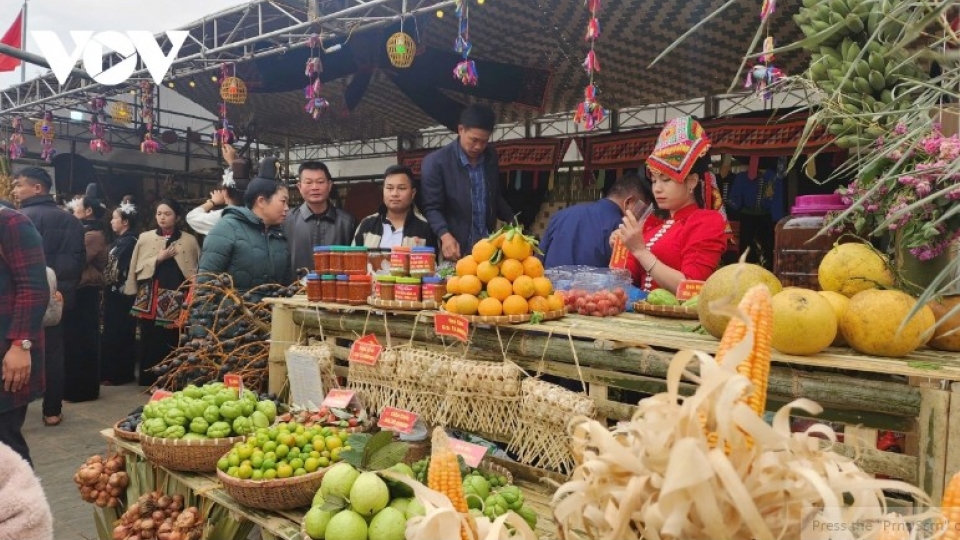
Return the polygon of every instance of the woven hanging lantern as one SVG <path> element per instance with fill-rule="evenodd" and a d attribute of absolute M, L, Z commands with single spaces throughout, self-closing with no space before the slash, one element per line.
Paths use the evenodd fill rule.
<path fill-rule="evenodd" d="M 220 88 L 220 96 L 225 102 L 233 104 L 244 104 L 247 98 L 247 87 L 243 80 L 233 76 L 224 78 Z"/>
<path fill-rule="evenodd" d="M 55 126 L 52 120 L 52 115 L 46 114 L 42 120 L 35 123 L 34 126 L 34 133 L 37 138 L 43 140 L 53 140 L 56 135 Z"/>
<path fill-rule="evenodd" d="M 388 55 L 392 65 L 398 68 L 407 68 L 412 65 L 416 52 L 416 44 L 413 38 L 409 35 L 403 32 L 397 32 L 390 36 L 386 43 Z"/>
<path fill-rule="evenodd" d="M 132 111 L 126 102 L 117 101 L 112 104 L 111 109 L 111 118 L 114 123 L 120 125 L 127 125 L 131 123 L 132 117 Z"/>

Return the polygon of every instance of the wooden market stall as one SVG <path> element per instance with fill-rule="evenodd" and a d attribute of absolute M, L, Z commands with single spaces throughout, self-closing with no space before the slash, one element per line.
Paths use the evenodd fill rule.
<path fill-rule="evenodd" d="M 617 400 L 624 391 L 651 393 L 662 392 L 669 360 L 677 350 L 694 349 L 714 353 L 719 343 L 713 337 L 692 333 L 697 322 L 628 314 L 602 319 L 572 315 L 547 323 L 473 327 L 467 345 L 436 335 L 433 325 L 434 312 L 385 312 L 369 306 L 347 307 L 335 304 L 311 303 L 301 297 L 273 300 L 273 323 L 270 356 L 270 391 L 281 391 L 286 381 L 285 353 L 290 346 L 321 338 L 331 345 L 337 362 L 336 375 L 347 377 L 348 342 L 372 332 L 387 347 L 407 344 L 479 360 L 499 361 L 506 357 L 531 375 L 539 373 L 582 385 L 595 403 L 599 414 L 611 421 L 629 419 L 636 406 Z M 821 419 L 846 424 L 844 443 L 835 444 L 836 452 L 855 458 L 866 472 L 902 479 L 920 487 L 938 500 L 950 475 L 960 470 L 960 447 L 948 444 L 960 434 L 960 384 L 960 363 L 952 354 L 923 349 L 905 358 L 882 358 L 863 355 L 846 348 L 830 348 L 819 354 L 803 357 L 774 353 L 770 378 L 768 410 L 775 409 L 801 396 L 825 406 Z M 875 449 L 877 430 L 903 431 L 907 435 L 904 454 Z M 505 434 L 482 433 L 486 437 L 503 443 Z M 543 470 L 519 466 L 531 478 Z"/>

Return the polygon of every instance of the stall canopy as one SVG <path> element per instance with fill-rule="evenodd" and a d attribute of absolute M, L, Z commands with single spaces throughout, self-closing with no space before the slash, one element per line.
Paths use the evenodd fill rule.
<path fill-rule="evenodd" d="M 441 19 L 432 14 L 404 21 L 404 31 L 417 39 L 417 55 L 410 69 L 396 69 L 389 63 L 385 43 L 398 26 L 362 31 L 340 40 L 341 50 L 323 55 L 322 94 L 331 104 L 330 109 L 315 121 L 304 110 L 305 64 L 312 50 L 297 48 L 284 54 L 239 63 L 236 74 L 246 82 L 250 93 L 246 104 L 229 106 L 229 119 L 238 126 L 255 125 L 261 140 L 268 143 L 317 144 L 395 136 L 440 124 L 453 128 L 463 104 L 479 100 L 493 105 L 501 122 L 514 122 L 575 109 L 588 79 L 581 64 L 587 51 L 583 37 L 589 15 L 581 0 L 487 0 L 482 4 L 470 2 L 470 37 L 479 76 L 477 87 L 463 86 L 451 73 L 460 57 L 452 50 L 458 22 L 449 6 Z M 602 67 L 596 79 L 603 107 L 614 109 L 717 95 L 727 92 L 753 38 L 761 6 L 755 0 L 737 0 L 649 70 L 650 62 L 678 37 L 725 4 L 726 0 L 696 0 L 688 2 L 655 2 L 648 0 L 605 1 L 600 17 L 603 34 L 596 48 Z M 768 28 L 779 43 L 794 41 L 800 33 L 789 17 L 798 8 L 799 0 L 781 0 Z M 207 77 L 182 93 L 216 114 L 221 101 L 218 84 Z M 777 66 L 789 73 L 800 69 L 802 58 L 795 52 L 779 57 Z M 306 9 L 302 0 L 279 2 L 292 8 Z M 328 48 L 338 42 L 323 43 Z"/>

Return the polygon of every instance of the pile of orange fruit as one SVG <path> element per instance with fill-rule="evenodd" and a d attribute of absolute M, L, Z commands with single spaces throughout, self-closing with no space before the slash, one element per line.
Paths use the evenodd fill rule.
<path fill-rule="evenodd" d="M 534 253 L 536 241 L 522 233 L 520 227 L 512 226 L 503 229 L 474 245 L 470 254 L 456 262 L 456 275 L 447 280 L 447 293 L 451 295 L 444 304 L 444 309 L 449 312 L 464 315 L 496 316 L 507 315 L 522 315 L 538 312 L 543 313 L 564 309 L 564 299 L 554 291 L 551 281 L 544 276 L 544 267 Z"/>

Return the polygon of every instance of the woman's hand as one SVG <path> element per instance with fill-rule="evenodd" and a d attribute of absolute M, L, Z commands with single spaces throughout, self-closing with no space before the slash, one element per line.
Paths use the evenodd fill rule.
<path fill-rule="evenodd" d="M 163 261 L 173 257 L 177 254 L 177 250 L 175 245 L 173 245 L 161 250 L 158 254 L 157 259 L 158 263 Z"/>
<path fill-rule="evenodd" d="M 622 219 L 622 223 L 619 228 L 615 233 L 619 235 L 623 243 L 629 251 L 636 256 L 636 253 L 647 249 L 643 235 L 643 230 L 642 223 L 638 222 L 633 213 L 628 209 Z"/>
<path fill-rule="evenodd" d="M 235 149 L 232 145 L 226 144 L 222 144 L 222 150 L 223 156 L 228 166 L 237 158 L 237 153 Z"/>

